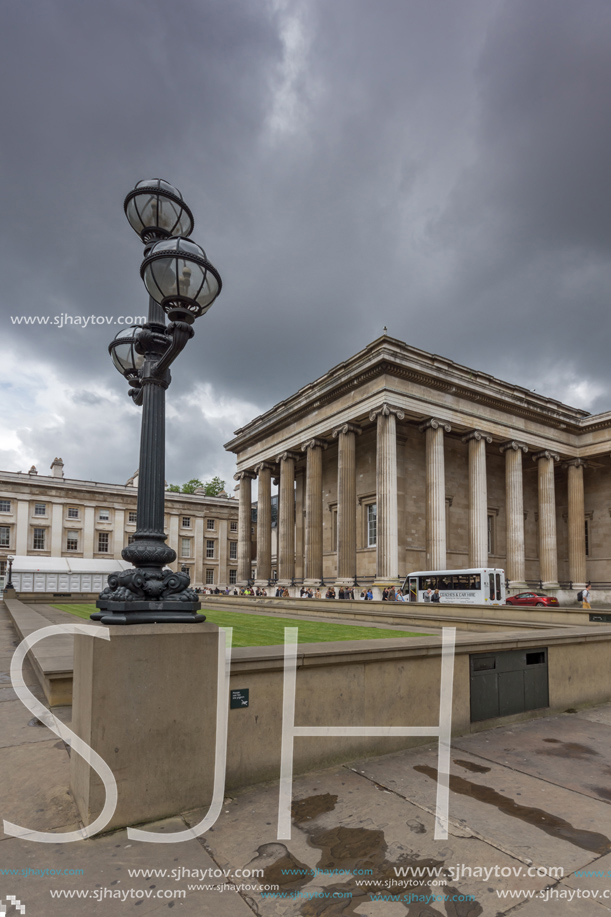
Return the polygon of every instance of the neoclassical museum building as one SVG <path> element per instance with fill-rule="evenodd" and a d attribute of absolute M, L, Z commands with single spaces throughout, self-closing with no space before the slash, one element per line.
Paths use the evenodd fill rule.
<path fill-rule="evenodd" d="M 487 566 L 504 568 L 511 591 L 541 584 L 545 591 L 578 590 L 589 580 L 598 587 L 611 586 L 611 412 L 593 415 L 384 335 L 236 432 L 225 448 L 236 454 L 239 491 L 238 582 L 246 583 L 255 572 L 257 581 L 265 584 L 276 575 L 282 584 L 355 582 L 398 583 L 410 572 Z M 272 555 L 271 482 L 278 483 L 277 557 Z M 257 526 L 251 527 L 252 480 L 258 479 Z"/>

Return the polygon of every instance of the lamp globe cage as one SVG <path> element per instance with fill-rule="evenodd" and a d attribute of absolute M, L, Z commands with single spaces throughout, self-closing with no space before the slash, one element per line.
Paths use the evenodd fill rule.
<path fill-rule="evenodd" d="M 108 348 L 114 364 L 119 372 L 130 381 L 138 379 L 138 373 L 144 362 L 144 356 L 136 350 L 138 333 L 142 326 L 138 325 L 120 331 L 111 343 Z"/>
<path fill-rule="evenodd" d="M 161 179 L 140 180 L 126 197 L 124 203 L 124 209 L 129 223 L 146 245 L 155 241 L 176 236 L 188 236 L 193 232 L 194 222 L 191 211 L 184 201 L 180 192 L 171 184 Z"/>
<path fill-rule="evenodd" d="M 171 321 L 182 321 L 192 324 L 195 319 L 205 314 L 221 291 L 222 283 L 219 273 L 208 260 L 204 249 L 188 238 L 174 238 L 161 241 L 154 244 L 143 261 L 140 272 L 151 298 L 162 307 Z"/>

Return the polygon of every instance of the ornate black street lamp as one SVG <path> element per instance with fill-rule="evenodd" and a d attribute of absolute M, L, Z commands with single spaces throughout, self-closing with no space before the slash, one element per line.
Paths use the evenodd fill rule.
<path fill-rule="evenodd" d="M 148 323 L 119 333 L 109 347 L 114 364 L 131 385 L 129 393 L 136 404 L 143 406 L 137 504 L 137 530 L 132 543 L 122 550 L 123 559 L 133 564 L 134 569 L 112 573 L 96 604 L 99 611 L 90 617 L 105 624 L 172 623 L 194 623 L 204 621 L 206 617 L 197 613 L 201 606 L 197 593 L 190 586 L 189 572 L 173 572 L 165 566 L 176 560 L 176 552 L 165 543 L 164 518 L 165 462 L 165 392 L 171 381 L 169 368 L 194 334 L 193 322 L 209 309 L 221 290 L 222 280 L 201 247 L 187 237 L 193 229 L 193 217 L 178 190 L 164 180 L 141 181 L 127 196 L 124 207 L 129 222 L 145 244 L 141 274 L 150 297 Z M 166 314 L 171 324 L 164 324 Z"/>
<path fill-rule="evenodd" d="M 12 582 L 12 568 L 15 558 L 12 554 L 7 556 L 8 566 L 8 579 L 4 587 L 5 594 L 7 590 L 14 590 L 14 586 Z"/>

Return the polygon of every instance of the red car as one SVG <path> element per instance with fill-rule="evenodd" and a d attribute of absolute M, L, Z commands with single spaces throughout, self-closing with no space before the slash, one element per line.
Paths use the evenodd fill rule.
<path fill-rule="evenodd" d="M 559 607 L 559 603 L 556 597 L 546 595 L 542 593 L 528 591 L 506 598 L 505 604 L 519 606 L 536 606 Z"/>

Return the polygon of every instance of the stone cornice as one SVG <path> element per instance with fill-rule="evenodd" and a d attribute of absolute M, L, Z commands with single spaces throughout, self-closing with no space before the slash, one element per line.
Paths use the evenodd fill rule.
<path fill-rule="evenodd" d="M 486 406 L 571 433 L 579 433 L 583 424 L 589 430 L 611 428 L 611 414 L 599 423 L 586 412 L 540 396 L 524 388 L 503 382 L 490 375 L 475 371 L 447 359 L 421 351 L 393 338 L 384 335 L 350 359 L 333 368 L 329 372 L 236 431 L 235 438 L 224 446 L 230 451 L 239 452 L 254 440 L 283 428 L 289 417 L 292 423 L 378 377 L 386 375 L 421 384 L 427 388 L 447 393 L 456 398 Z"/>

